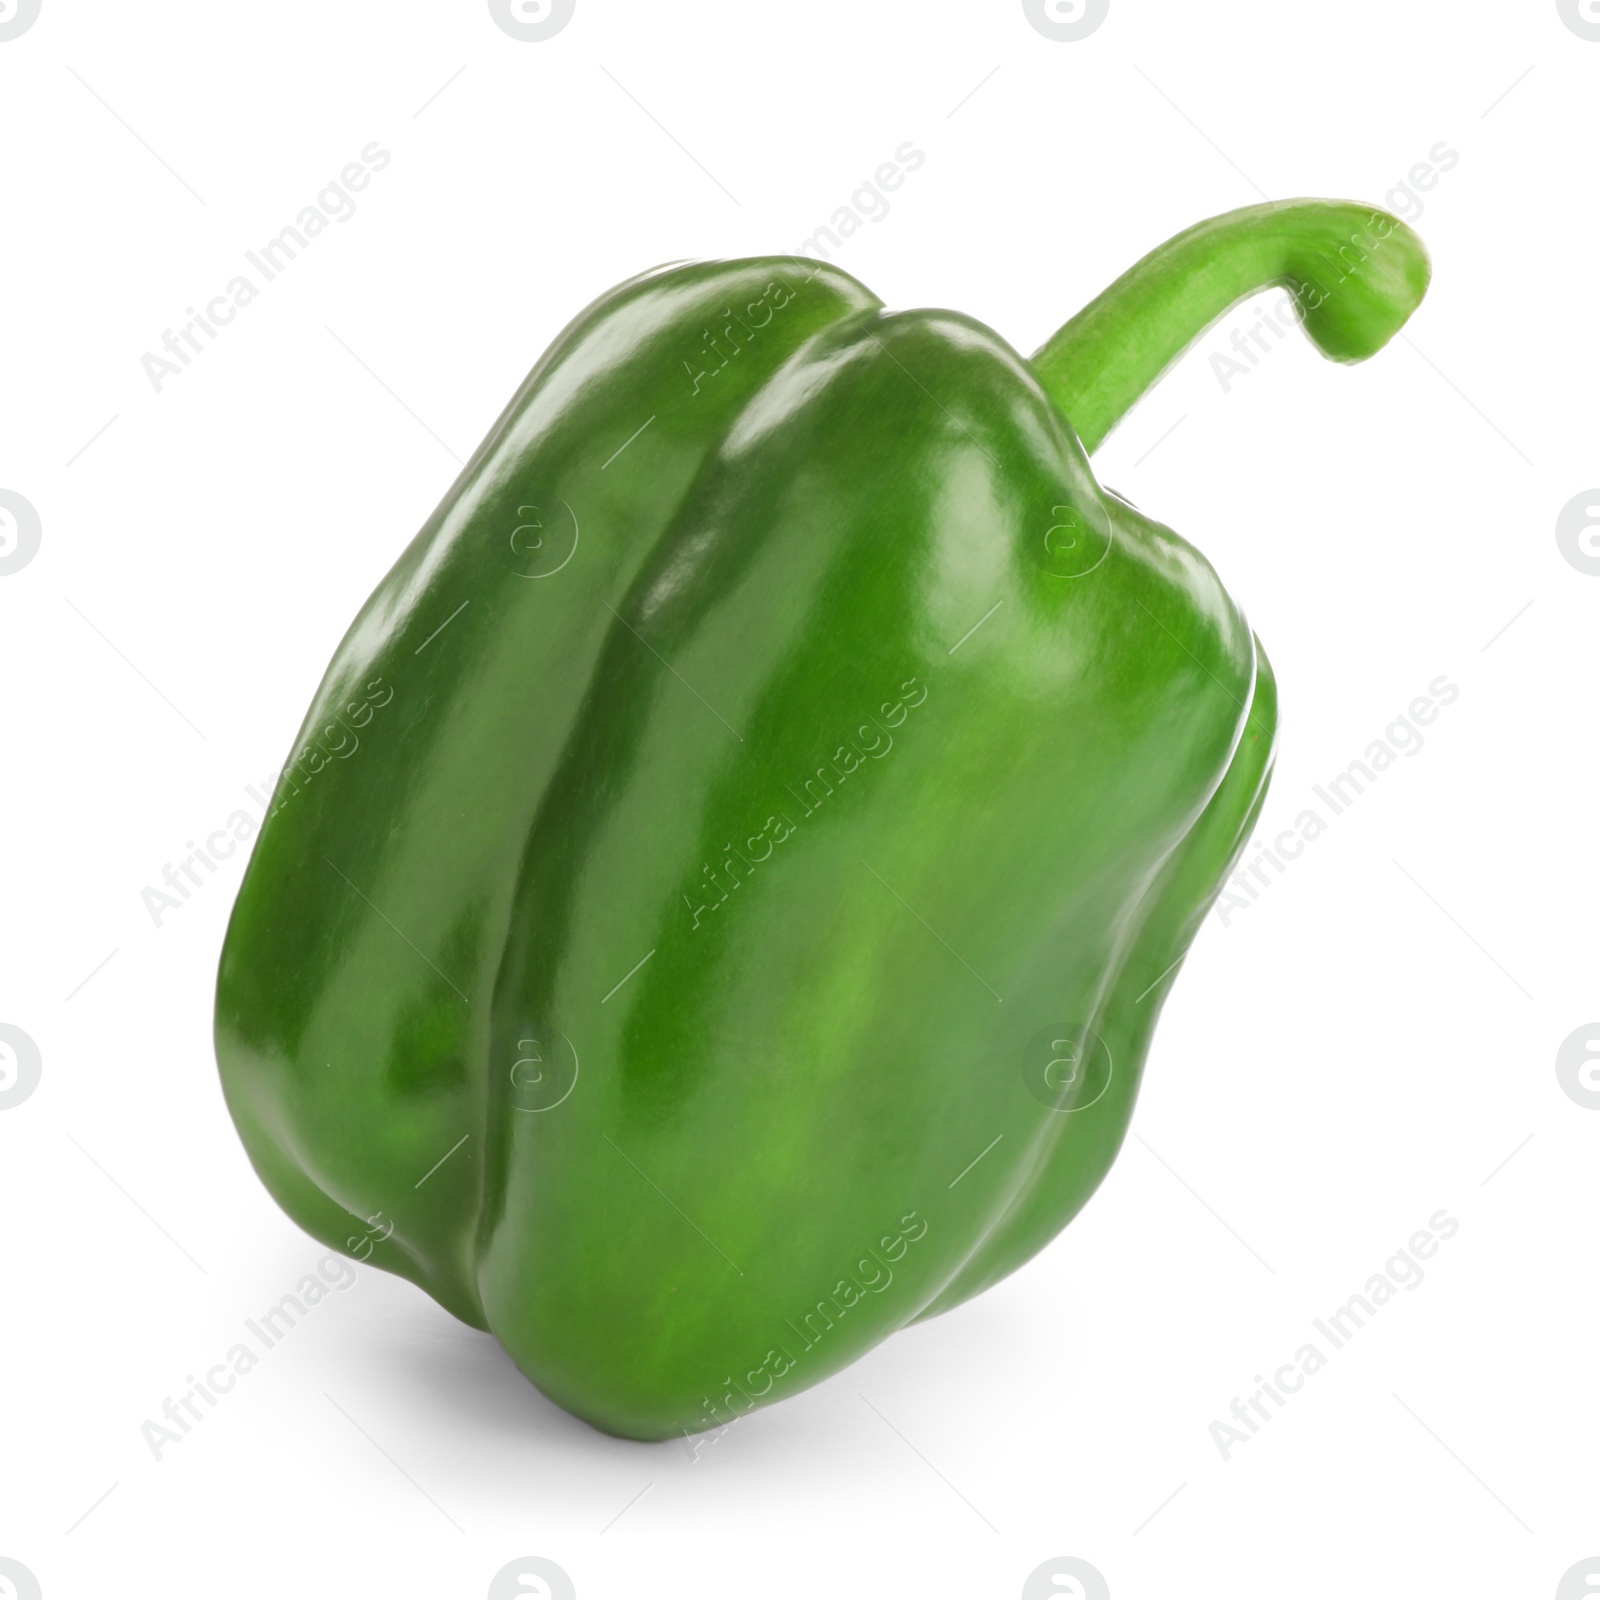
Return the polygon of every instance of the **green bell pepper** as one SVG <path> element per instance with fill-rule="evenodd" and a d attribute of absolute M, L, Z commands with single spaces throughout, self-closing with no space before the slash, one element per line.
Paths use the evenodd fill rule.
<path fill-rule="evenodd" d="M 636 277 L 590 305 L 545 354 L 339 645 L 278 785 L 232 914 L 219 969 L 215 1038 L 226 1100 L 257 1173 L 288 1214 L 320 1241 L 409 1278 L 465 1322 L 492 1332 L 545 1395 L 604 1430 L 645 1440 L 701 1431 L 822 1380 L 904 1325 L 954 1306 L 1016 1269 L 1058 1233 L 1104 1177 L 1127 1128 L 1153 1023 L 1196 929 L 1248 838 L 1272 768 L 1277 701 L 1266 656 L 1208 563 L 1182 539 L 1094 481 L 1086 458 L 1155 379 L 1226 309 L 1269 284 L 1284 285 L 1323 354 L 1350 363 L 1378 351 L 1421 300 L 1430 270 L 1420 240 L 1399 220 L 1365 206 L 1307 200 L 1248 208 L 1198 225 L 1146 256 L 1025 361 L 983 324 L 946 311 L 893 312 L 838 269 L 788 257 L 671 266 Z"/>

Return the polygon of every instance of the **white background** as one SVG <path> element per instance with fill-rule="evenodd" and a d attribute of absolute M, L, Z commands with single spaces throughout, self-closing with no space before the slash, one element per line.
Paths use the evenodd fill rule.
<path fill-rule="evenodd" d="M 1124 1 L 1082 42 L 1047 40 L 1017 5 L 584 1 L 559 37 L 519 44 L 478 4 L 44 4 L 37 24 L 0 48 L 0 483 L 38 508 L 40 553 L 0 582 L 6 749 L 0 1019 L 38 1043 L 40 1086 L 0 1119 L 0 1555 L 27 1566 L 44 1596 L 486 1595 L 495 1572 L 525 1554 L 560 1563 L 580 1596 L 1016 1595 L 1056 1556 L 1092 1562 L 1115 1596 L 1555 1595 L 1564 1572 L 1600 1551 L 1596 1112 L 1561 1090 L 1557 1047 L 1600 1014 L 1596 991 L 1594 645 L 1600 578 L 1562 558 L 1556 516 L 1600 477 L 1588 380 L 1596 361 L 1593 107 L 1600 56 L 1554 5 Z M 1442 673 L 1461 690 L 1425 736 L 1244 912 L 1208 919 L 1158 1030 L 1132 1137 L 1107 1183 L 1065 1235 L 1013 1279 L 800 1397 L 758 1414 L 700 1453 L 605 1438 L 544 1401 L 498 1349 L 404 1282 L 362 1269 L 158 1463 L 139 1430 L 321 1255 L 255 1181 L 223 1107 L 210 1046 L 211 987 L 243 853 L 157 928 L 140 894 L 277 768 L 341 632 L 552 335 L 609 284 L 664 260 L 793 250 L 909 139 L 927 161 L 834 258 L 891 304 L 959 307 L 1027 351 L 1147 248 L 1199 218 L 1270 196 L 1351 196 L 1412 215 L 1435 260 L 1434 288 L 1404 337 L 1359 369 L 1327 365 L 1296 334 L 1225 391 L 1209 358 L 1256 317 L 1244 307 L 1218 325 L 1095 457 L 1098 475 L 1205 550 L 1267 641 L 1284 698 L 1282 756 L 1261 831 L 1276 834 Z M 394 159 L 335 224 L 158 395 L 140 361 L 373 139 Z M 1209 1430 L 1443 1207 L 1460 1230 L 1260 1433 L 1224 1459 Z M 1441 141 L 1460 158 L 1427 192 L 1394 189 Z"/>

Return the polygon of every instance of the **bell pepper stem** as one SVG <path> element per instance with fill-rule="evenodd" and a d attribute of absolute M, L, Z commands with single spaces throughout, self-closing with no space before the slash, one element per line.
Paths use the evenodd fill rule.
<path fill-rule="evenodd" d="M 1092 453 L 1136 402 L 1216 320 L 1241 301 L 1275 284 L 1288 290 L 1307 336 L 1327 358 L 1351 364 L 1373 355 L 1399 330 L 1424 296 L 1431 271 L 1422 241 L 1405 223 L 1383 211 L 1355 203 L 1305 199 L 1244 208 L 1201 222 L 1153 250 L 1066 323 L 1031 359 L 1038 380 L 1071 420 L 1086 451 Z"/>

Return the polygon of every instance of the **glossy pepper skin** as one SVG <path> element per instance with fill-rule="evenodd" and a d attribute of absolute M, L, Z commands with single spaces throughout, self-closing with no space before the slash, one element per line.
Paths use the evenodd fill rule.
<path fill-rule="evenodd" d="M 541 1391 L 601 1429 L 643 1440 L 702 1431 L 818 1382 L 902 1326 L 973 1296 L 1039 1251 L 1089 1199 L 1124 1137 L 1153 1023 L 1194 933 L 1250 833 L 1271 769 L 1277 708 L 1271 671 L 1247 623 L 1201 555 L 1093 480 L 1085 454 L 1206 326 L 1249 293 L 1283 283 L 1323 352 L 1353 362 L 1381 348 L 1423 296 L 1428 259 L 1409 228 L 1365 206 L 1298 200 L 1217 217 L 1155 250 L 1026 360 L 972 318 L 941 311 L 892 312 L 835 268 L 781 258 L 676 266 L 643 275 L 596 301 L 561 334 L 345 636 L 312 705 L 241 888 L 221 958 L 215 1032 L 226 1098 L 256 1171 L 287 1213 L 321 1241 L 412 1279 L 463 1320 L 494 1333 Z"/>

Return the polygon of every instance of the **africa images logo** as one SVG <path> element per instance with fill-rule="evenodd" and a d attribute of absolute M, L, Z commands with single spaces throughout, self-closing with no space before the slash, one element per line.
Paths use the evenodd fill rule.
<path fill-rule="evenodd" d="M 0 0 L 0 43 L 7 42 L 18 38 L 29 30 L 38 19 L 41 11 L 41 0 Z"/>
<path fill-rule="evenodd" d="M 561 32 L 571 21 L 575 12 L 575 0 L 489 0 L 489 12 L 496 25 L 508 36 L 520 42 L 542 42 Z"/>

